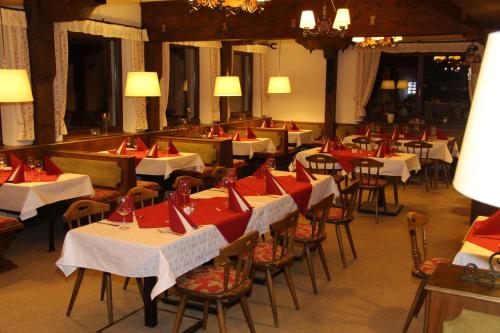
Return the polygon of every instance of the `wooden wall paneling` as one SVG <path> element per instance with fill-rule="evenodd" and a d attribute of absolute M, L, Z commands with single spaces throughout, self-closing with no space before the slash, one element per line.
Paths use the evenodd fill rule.
<path fill-rule="evenodd" d="M 145 66 L 147 71 L 153 71 L 157 72 L 159 78 L 161 81 L 163 68 L 162 57 L 162 42 L 155 41 L 145 42 Z M 156 131 L 161 130 L 160 125 L 160 111 L 165 113 L 165 110 L 160 110 L 160 101 L 158 97 L 146 97 L 147 107 L 147 118 L 149 131 Z"/>
<path fill-rule="evenodd" d="M 327 60 L 326 77 L 325 102 L 324 125 L 324 132 L 323 134 L 329 137 L 334 137 L 336 132 L 336 126 L 335 122 L 336 114 L 336 104 L 337 82 L 338 50 L 332 49 L 324 50 L 324 56 Z"/>

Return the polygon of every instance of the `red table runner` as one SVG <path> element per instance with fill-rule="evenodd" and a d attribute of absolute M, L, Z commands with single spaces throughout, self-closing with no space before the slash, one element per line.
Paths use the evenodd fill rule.
<path fill-rule="evenodd" d="M 47 175 L 43 170 L 39 176 L 36 171 L 30 172 L 32 171 L 25 171 L 25 183 L 28 182 L 50 182 L 57 181 L 59 175 Z M 10 175 L 11 175 L 11 171 L 1 171 L 0 174 L 0 184 L 4 184 L 7 180 Z"/>
<path fill-rule="evenodd" d="M 356 158 L 371 157 L 373 156 L 373 152 L 369 151 L 359 151 L 356 153 L 354 153 L 350 150 L 333 150 L 331 153 L 332 156 L 337 159 L 342 168 L 345 172 L 350 173 L 352 172 L 353 168 L 350 162 L 354 159 Z"/>

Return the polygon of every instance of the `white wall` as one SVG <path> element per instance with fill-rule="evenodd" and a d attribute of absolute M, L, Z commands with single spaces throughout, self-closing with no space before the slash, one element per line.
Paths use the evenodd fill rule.
<path fill-rule="evenodd" d="M 343 51 L 338 51 L 338 58 L 337 80 L 336 109 L 336 123 L 345 124 L 355 124 L 355 107 L 356 107 L 354 95 L 355 87 L 355 76 L 357 57 L 357 52 L 350 48 Z"/>
<path fill-rule="evenodd" d="M 281 41 L 281 75 L 290 77 L 292 94 L 271 94 L 269 98 L 269 116 L 275 119 L 282 120 L 290 120 L 320 122 L 324 122 L 326 76 L 326 60 L 323 56 L 323 51 L 314 51 L 311 53 L 301 45 L 293 41 Z M 270 50 L 268 72 L 269 76 L 276 76 L 278 73 L 278 50 Z"/>
<path fill-rule="evenodd" d="M 210 70 L 210 56 L 211 48 L 199 48 L 199 64 L 200 68 L 199 71 L 200 77 L 199 104 L 200 122 L 203 124 L 210 124 L 213 122 L 212 101 L 211 97 L 213 92 L 212 93 L 212 88 Z"/>

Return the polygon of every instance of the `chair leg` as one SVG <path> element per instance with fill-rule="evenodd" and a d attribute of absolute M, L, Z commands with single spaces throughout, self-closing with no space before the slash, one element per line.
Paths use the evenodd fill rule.
<path fill-rule="evenodd" d="M 354 258 L 357 259 L 357 256 L 353 240 L 349 224 L 348 223 L 344 223 L 344 225 L 347 237 L 348 237 L 348 241 L 349 241 L 352 252 Z"/>
<path fill-rule="evenodd" d="M 68 306 L 66 316 L 70 317 L 72 309 L 76 299 L 85 271 L 85 268 L 78 268 L 78 273 L 70 300 L 70 302 Z"/>
<path fill-rule="evenodd" d="M 317 245 L 319 255 L 328 281 L 331 281 L 331 279 L 324 251 L 321 243 L 320 241 Z"/>
<path fill-rule="evenodd" d="M 203 325 L 203 329 L 206 329 L 208 320 L 209 311 L 209 307 L 210 303 L 208 299 L 204 301 L 203 314 L 203 319 L 202 321 Z"/>
<path fill-rule="evenodd" d="M 358 198 L 358 211 L 360 208 L 362 200 L 362 195 L 363 191 L 360 187 L 359 189 Z"/>
<path fill-rule="evenodd" d="M 339 247 L 339 249 L 343 266 L 343 268 L 346 268 L 346 262 L 344 250 L 343 246 L 343 242 L 340 227 L 340 225 L 336 224 L 335 223 L 336 234 Z"/>
<path fill-rule="evenodd" d="M 428 167 L 425 167 L 424 170 L 424 175 L 425 181 L 426 191 L 427 193 L 429 189 L 428 184 L 429 186 L 428 173 Z"/>
<path fill-rule="evenodd" d="M 449 172 L 448 167 L 446 162 L 442 161 L 441 160 L 441 164 L 443 172 L 443 176 L 445 180 L 446 186 L 448 188 L 449 188 L 450 182 Z"/>
<path fill-rule="evenodd" d="M 375 208 L 375 221 L 377 225 L 378 223 L 378 205 L 379 193 L 377 190 L 375 193 L 375 204 L 374 202 Z"/>
<path fill-rule="evenodd" d="M 181 325 L 185 310 L 187 302 L 187 294 L 182 294 L 181 300 L 179 306 L 172 331 L 174 333 L 178 333 Z"/>
<path fill-rule="evenodd" d="M 224 310 L 222 305 L 221 300 L 217 299 L 216 301 L 217 315 L 219 327 L 221 333 L 227 333 L 227 330 L 224 315 Z"/>
<path fill-rule="evenodd" d="M 128 286 L 130 279 L 129 277 L 126 277 L 124 282 L 123 289 L 124 290 L 126 290 Z"/>
<path fill-rule="evenodd" d="M 289 266 L 285 266 L 287 267 L 284 267 L 284 274 L 291 294 L 294 302 L 294 304 L 297 310 L 301 309 L 300 308 L 298 300 L 295 289 L 292 278 L 289 268 Z"/>
<path fill-rule="evenodd" d="M 113 323 L 113 312 L 112 293 L 111 274 L 109 273 L 105 273 L 106 285 L 106 298 L 108 317 L 108 323 L 111 324 Z"/>
<path fill-rule="evenodd" d="M 427 281 L 425 280 L 421 280 L 409 311 L 404 325 L 403 332 L 406 332 L 408 329 L 414 316 L 416 316 L 417 313 L 420 308 L 418 305 L 422 306 L 423 300 L 424 298 L 425 300 L 425 289 L 424 289 Z"/>
<path fill-rule="evenodd" d="M 104 271 L 102 275 L 101 288 L 100 297 L 100 301 L 103 301 L 104 299 L 106 288 L 106 280 Z"/>
<path fill-rule="evenodd" d="M 242 308 L 244 314 L 251 333 L 255 333 L 255 329 L 248 304 L 247 299 L 245 295 L 242 295 L 240 299 L 240 304 Z"/>
<path fill-rule="evenodd" d="M 272 277 L 271 273 L 269 269 L 266 269 L 266 279 L 268 292 L 273 315 L 274 323 L 276 328 L 280 327 L 279 326 L 279 322 L 277 312 L 276 299 L 273 284 Z"/>
<path fill-rule="evenodd" d="M 311 255 L 310 250 L 307 243 L 304 246 L 306 256 L 306 260 L 310 277 L 311 279 L 314 294 L 318 294 L 317 288 L 316 285 L 314 270 Z"/>

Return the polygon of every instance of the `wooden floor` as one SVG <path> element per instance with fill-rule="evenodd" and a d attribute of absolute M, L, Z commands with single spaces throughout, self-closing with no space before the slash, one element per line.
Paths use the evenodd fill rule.
<path fill-rule="evenodd" d="M 410 246 L 405 217 L 406 211 L 415 210 L 430 216 L 429 232 L 431 256 L 453 257 L 460 247 L 460 243 L 468 227 L 469 200 L 441 184 L 439 188 L 426 193 L 424 187 L 412 185 L 400 190 L 400 201 L 407 205 L 399 217 L 381 217 L 379 224 L 375 225 L 373 216 L 358 213 L 352 225 L 353 236 L 357 247 L 358 259 L 353 262 L 348 251 L 348 269 L 342 269 L 333 227 L 328 226 L 328 236 L 325 249 L 333 281 L 327 282 L 318 257 L 314 255 L 319 295 L 313 295 L 305 262 L 296 262 L 292 269 L 301 309 L 296 312 L 283 277 L 278 277 L 275 282 L 281 328 L 274 328 L 272 315 L 265 286 L 256 285 L 249 300 L 250 309 L 258 332 L 400 332 L 418 283 L 410 274 L 411 266 Z M 101 274 L 91 271 L 85 277 L 71 317 L 67 318 L 65 314 L 76 273 L 66 279 L 54 264 L 59 256 L 64 234 L 61 228 L 56 235 L 57 249 L 55 253 L 46 253 L 46 224 L 29 228 L 21 233 L 6 254 L 19 265 L 18 269 L 0 275 L 0 332 L 91 332 L 107 325 L 106 304 L 99 301 Z M 116 319 L 140 307 L 140 298 L 134 281 L 126 292 L 122 290 L 123 278 L 113 277 L 113 297 Z M 175 315 L 160 311 L 158 328 L 144 329 L 142 312 L 138 312 L 105 332 L 170 332 Z M 248 332 L 240 306 L 228 310 L 227 321 L 229 332 Z M 424 320 L 422 316 L 413 321 L 409 332 L 421 332 Z M 210 315 L 207 332 L 218 332 L 216 316 Z M 160 307 L 175 310 L 173 306 L 160 305 Z M 187 326 L 190 322 L 187 318 L 183 323 Z"/>

